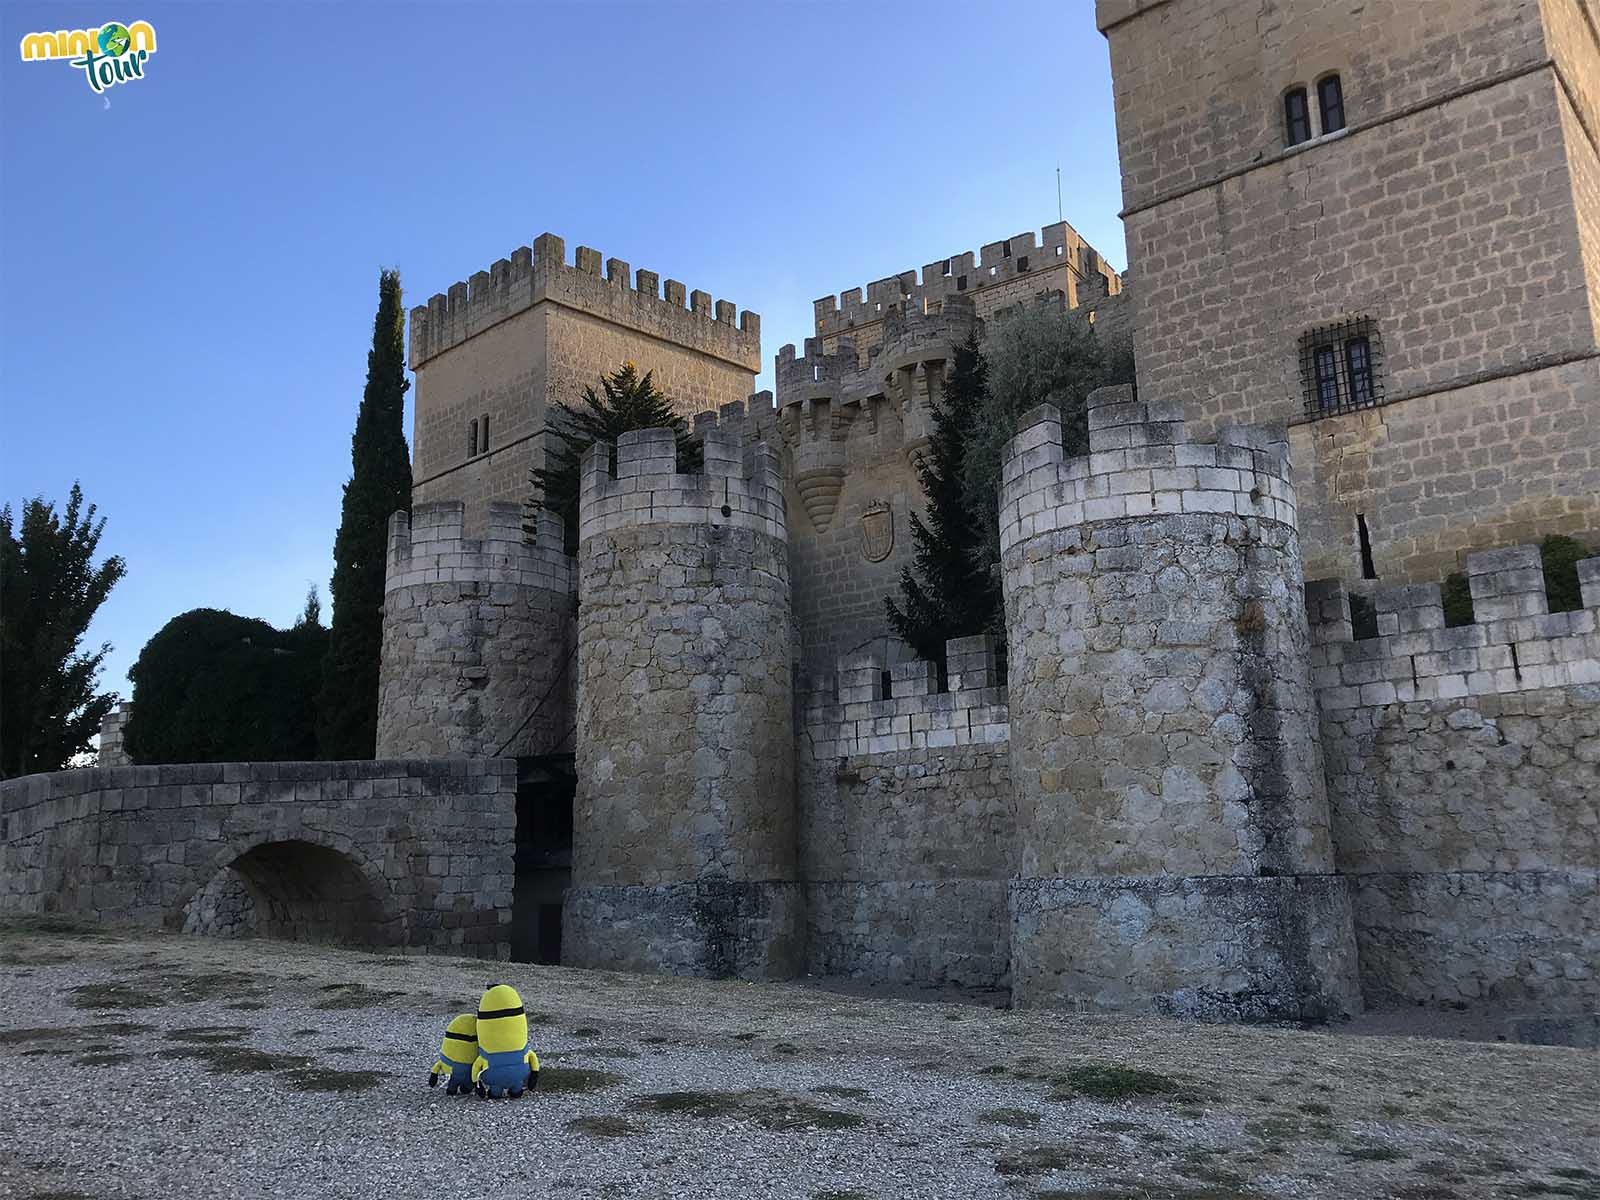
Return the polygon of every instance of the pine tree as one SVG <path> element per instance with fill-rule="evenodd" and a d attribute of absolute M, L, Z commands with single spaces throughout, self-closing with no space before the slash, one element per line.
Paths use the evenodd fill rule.
<path fill-rule="evenodd" d="M 602 394 L 587 386 L 578 405 L 558 402 L 547 420 L 547 464 L 531 471 L 533 492 L 528 504 L 534 514 L 545 509 L 562 517 L 568 553 L 576 551 L 578 528 L 578 497 L 582 456 L 597 441 L 614 443 L 622 433 L 649 428 L 671 427 L 676 433 L 678 469 L 683 472 L 701 468 L 702 448 L 692 438 L 688 424 L 674 409 L 669 399 L 654 386 L 652 371 L 641 376 L 631 360 L 615 372 L 600 379 Z M 531 537 L 537 525 L 530 521 L 524 528 Z"/>
<path fill-rule="evenodd" d="M 925 660 L 943 662 L 946 640 L 989 632 L 998 624 L 1001 593 L 986 543 L 964 503 L 964 459 L 974 419 L 985 401 L 987 367 L 974 335 L 955 351 L 953 371 L 943 398 L 932 407 L 933 429 L 927 452 L 919 459 L 917 469 L 926 500 L 926 519 L 911 514 L 914 566 L 901 570 L 901 602 L 885 597 L 888 619 L 893 630 Z"/>
<path fill-rule="evenodd" d="M 19 533 L 9 503 L 0 509 L 0 692 L 0 778 L 63 769 L 75 755 L 88 749 L 104 715 L 119 701 L 117 694 L 94 691 L 109 643 L 87 654 L 79 646 L 94 615 L 125 571 L 124 560 L 114 555 L 96 566 L 93 561 L 105 524 L 92 504 L 83 512 L 81 488 L 74 482 L 64 515 L 40 497 L 23 503 Z"/>
<path fill-rule="evenodd" d="M 402 288 L 397 269 L 380 272 L 379 298 L 365 388 L 352 440 L 352 475 L 344 490 L 341 520 L 334 548 L 335 566 L 331 584 L 332 620 L 318 703 L 318 746 L 323 758 L 362 759 L 375 755 L 381 630 L 388 520 L 395 511 L 410 508 L 411 466 L 403 429 L 404 396 L 410 385 L 405 376 Z"/>

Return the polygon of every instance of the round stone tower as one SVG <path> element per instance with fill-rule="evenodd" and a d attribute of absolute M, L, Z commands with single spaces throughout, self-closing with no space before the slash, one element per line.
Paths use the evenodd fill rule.
<path fill-rule="evenodd" d="M 797 885 L 788 549 L 781 466 L 766 443 L 746 446 L 742 406 L 726 406 L 719 427 L 696 422 L 704 434 L 704 475 L 676 474 L 673 431 L 646 429 L 619 438 L 613 479 L 610 445 L 596 445 L 584 459 L 580 503 L 577 772 L 572 885 L 564 909 L 563 959 L 569 964 L 720 977 L 779 978 L 795 974 L 801 961 L 800 893 Z"/>
<path fill-rule="evenodd" d="M 571 739 L 575 607 L 572 561 L 563 551 L 559 518 L 543 513 L 535 541 L 526 541 L 517 504 L 489 504 L 487 537 L 464 538 L 464 505 L 459 502 L 433 502 L 395 513 L 390 520 L 383 627 L 377 757 L 533 755 L 556 752 Z"/>
<path fill-rule="evenodd" d="M 1327 802 L 1309 675 L 1308 637 L 1292 489 L 1282 430 L 1224 429 L 1215 445 L 1189 443 L 1177 407 L 1135 403 L 1130 389 L 1116 387 L 1090 396 L 1088 456 L 1066 458 L 1060 412 L 1048 404 L 1025 415 L 1007 451 L 1001 509 L 1002 560 L 1009 648 L 1012 767 L 1020 846 L 1011 902 L 1014 995 L 1019 1003 L 1143 1010 L 1228 1020 L 1321 1019 L 1360 1007 L 1351 917 L 1345 882 L 1333 873 Z"/>

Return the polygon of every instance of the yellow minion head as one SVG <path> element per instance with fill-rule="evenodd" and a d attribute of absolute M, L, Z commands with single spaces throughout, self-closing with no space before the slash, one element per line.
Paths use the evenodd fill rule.
<path fill-rule="evenodd" d="M 516 990 L 507 985 L 500 984 L 488 988 L 480 1001 L 476 1024 L 478 1042 L 484 1053 L 499 1053 L 522 1050 L 528 1045 L 527 1022 L 522 1000 Z"/>
<path fill-rule="evenodd" d="M 450 1021 L 441 1043 L 440 1055 L 442 1059 L 457 1063 L 471 1063 L 477 1055 L 477 1018 L 472 1014 L 463 1012 Z"/>

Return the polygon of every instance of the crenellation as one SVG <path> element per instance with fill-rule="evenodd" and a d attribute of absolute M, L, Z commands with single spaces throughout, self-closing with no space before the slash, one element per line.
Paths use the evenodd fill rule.
<path fill-rule="evenodd" d="M 547 232 L 486 271 L 480 271 L 410 311 L 410 365 L 413 370 L 488 328 L 549 299 L 641 333 L 671 341 L 756 372 L 759 368 L 759 315 L 724 301 L 714 303 L 710 294 L 699 290 L 689 293 L 683 283 L 668 279 L 663 298 L 658 273 L 639 268 L 630 287 L 630 263 L 614 257 L 603 261 L 599 250 L 578 245 L 570 265 L 565 260 L 565 241 Z"/>

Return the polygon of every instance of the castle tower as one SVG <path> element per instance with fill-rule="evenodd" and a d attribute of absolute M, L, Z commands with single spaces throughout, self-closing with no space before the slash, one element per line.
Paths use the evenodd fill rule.
<path fill-rule="evenodd" d="M 1018 1003 L 1137 1009 L 1218 1019 L 1321 1019 L 1360 1007 L 1346 882 L 1334 875 L 1328 808 L 1309 674 L 1308 637 L 1292 485 L 1280 430 L 1224 428 L 1215 444 L 1191 443 L 1176 405 L 1134 403 L 1129 388 L 1110 388 L 1089 399 L 1090 455 L 1066 460 L 1059 410 L 1047 405 L 1025 414 L 1007 451 L 1001 498 L 1002 564 L 1010 658 L 1011 761 L 1020 862 L 1011 897 L 1013 989 Z"/>
<path fill-rule="evenodd" d="M 1308 575 L 1436 583 L 1463 566 L 1465 553 L 1563 534 L 1600 535 L 1600 163 L 1600 21 L 1592 1 L 1276 0 L 1098 0 L 1098 22 L 1111 51 L 1141 398 L 1182 405 L 1200 434 L 1237 422 L 1287 422 L 1299 478 L 1300 526 Z"/>
<path fill-rule="evenodd" d="M 525 540 L 518 504 L 491 504 L 486 511 L 487 537 L 465 538 L 465 505 L 454 501 L 419 505 L 391 516 L 386 574 L 377 748 L 377 757 L 537 755 L 561 750 L 570 730 L 575 597 L 571 558 L 563 553 L 560 519 L 543 513 L 535 542 Z"/>
<path fill-rule="evenodd" d="M 743 405 L 725 407 L 719 427 L 708 415 L 695 422 L 704 444 L 704 474 L 676 474 L 674 433 L 668 428 L 624 433 L 615 448 L 616 477 L 611 476 L 610 445 L 598 444 L 584 458 L 580 499 L 577 766 L 573 875 L 564 913 L 563 958 L 569 964 L 719 977 L 768 978 L 792 976 L 801 962 L 800 892 L 796 872 L 789 554 L 781 466 L 765 442 L 746 448 Z"/>
<path fill-rule="evenodd" d="M 656 382 L 685 414 L 710 410 L 748 397 L 760 365 L 760 317 L 681 283 L 614 258 L 603 260 L 597 250 L 579 246 L 568 264 L 564 240 L 549 233 L 410 311 L 410 364 L 416 376 L 413 452 L 413 504 L 452 500 L 464 502 L 467 535 L 483 536 L 489 502 L 521 503 L 528 496 L 530 467 L 542 462 L 545 415 L 553 403 L 577 401 L 583 389 L 629 360 L 655 375 Z"/>

